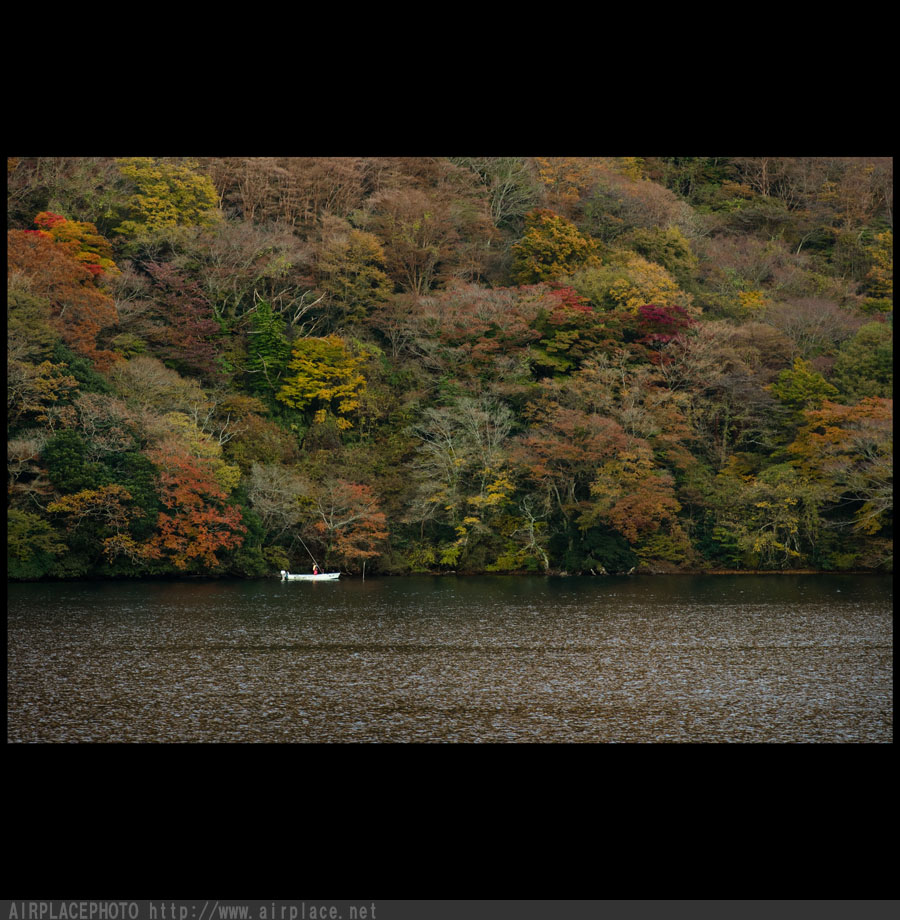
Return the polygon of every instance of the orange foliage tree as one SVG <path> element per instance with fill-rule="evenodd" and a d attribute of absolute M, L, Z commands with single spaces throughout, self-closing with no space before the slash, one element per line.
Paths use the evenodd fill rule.
<path fill-rule="evenodd" d="M 81 262 L 95 277 L 105 275 L 118 275 L 120 271 L 114 262 L 112 246 L 97 230 L 94 224 L 88 222 L 72 221 L 58 214 L 44 211 L 38 214 L 35 219 L 35 225 L 40 228 L 39 233 L 43 234 L 69 250 L 77 261 Z"/>
<path fill-rule="evenodd" d="M 74 255 L 67 244 L 60 244 L 47 234 L 40 231 L 14 231 L 8 231 L 8 267 L 10 272 L 17 272 L 28 278 L 32 293 L 49 301 L 51 305 L 50 323 L 57 329 L 63 340 L 73 351 L 90 359 L 98 370 L 106 371 L 118 357 L 112 351 L 101 349 L 98 344 L 98 336 L 103 330 L 117 324 L 117 313 L 112 298 L 96 286 L 94 273 Z"/>
<path fill-rule="evenodd" d="M 593 506 L 582 519 L 582 525 L 604 522 L 616 529 L 633 545 L 661 531 L 674 538 L 675 543 L 686 548 L 687 542 L 676 516 L 681 507 L 675 497 L 674 480 L 670 472 L 656 466 L 649 446 L 636 439 L 628 451 L 619 451 L 617 456 L 599 467 L 597 477 L 590 487 L 594 501 Z"/>
<path fill-rule="evenodd" d="M 312 506 L 316 516 L 311 528 L 312 535 L 326 547 L 326 559 L 335 559 L 345 565 L 367 560 L 380 555 L 379 546 L 388 536 L 385 514 L 380 509 L 378 501 L 371 487 L 341 479 L 333 479 L 323 483 L 312 497 Z"/>
<path fill-rule="evenodd" d="M 810 481 L 825 488 L 831 503 L 851 502 L 854 509 L 853 528 L 863 533 L 873 535 L 890 526 L 892 515 L 893 482 L 892 475 L 892 399 L 866 397 L 853 407 L 825 401 L 821 408 L 805 412 L 806 425 L 800 428 L 797 439 L 787 448 L 796 457 L 795 465 Z"/>
<path fill-rule="evenodd" d="M 247 528 L 243 523 L 240 508 L 223 504 L 228 495 L 216 480 L 212 463 L 190 455 L 169 443 L 147 451 L 147 456 L 160 468 L 159 485 L 160 499 L 167 510 L 159 513 L 157 524 L 158 533 L 147 543 L 147 557 L 153 559 L 167 558 L 179 570 L 216 571 L 222 563 L 215 553 L 241 547 Z"/>
<path fill-rule="evenodd" d="M 534 484 L 540 487 L 565 516 L 588 510 L 590 485 L 600 465 L 611 459 L 628 446 L 629 440 L 619 424 L 611 419 L 548 402 L 534 408 L 535 423 L 527 433 L 518 438 L 512 456 L 514 462 Z"/>

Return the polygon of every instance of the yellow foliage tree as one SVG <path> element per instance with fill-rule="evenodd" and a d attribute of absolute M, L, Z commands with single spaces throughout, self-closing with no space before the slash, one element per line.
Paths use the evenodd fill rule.
<path fill-rule="evenodd" d="M 375 236 L 361 230 L 351 230 L 345 235 L 340 235 L 324 244 L 317 267 L 321 280 L 321 285 L 338 315 L 354 321 L 361 321 L 374 309 L 389 299 L 392 289 L 389 278 L 382 269 L 385 259 L 383 248 Z"/>
<path fill-rule="evenodd" d="M 673 276 L 662 266 L 632 252 L 619 252 L 615 259 L 601 266 L 588 266 L 573 273 L 565 280 L 572 285 L 579 294 L 588 298 L 595 304 L 606 309 L 623 309 L 635 314 L 640 307 L 651 303 L 660 306 L 681 306 L 693 315 L 697 312 L 691 308 L 692 298 L 680 288 Z"/>
<path fill-rule="evenodd" d="M 345 429 L 353 426 L 348 416 L 359 408 L 359 400 L 366 387 L 366 380 L 360 369 L 367 355 L 354 355 L 340 336 L 333 335 L 325 337 L 299 338 L 293 348 L 288 370 L 294 372 L 277 393 L 278 400 L 297 409 L 316 408 L 315 422 L 324 422 L 330 411 L 336 415 L 338 428 Z"/>
<path fill-rule="evenodd" d="M 607 165 L 603 158 L 559 157 L 535 157 L 534 161 L 537 167 L 538 178 L 551 194 L 562 202 L 576 202 L 607 170 Z"/>
<path fill-rule="evenodd" d="M 871 254 L 873 264 L 866 277 L 866 288 L 873 297 L 889 299 L 893 297 L 893 263 L 892 259 L 893 247 L 893 236 L 892 231 L 888 230 L 875 236 L 876 245 Z"/>
<path fill-rule="evenodd" d="M 628 256 L 625 266 L 625 273 L 614 281 L 610 288 L 610 295 L 619 306 L 634 313 L 641 306 L 651 303 L 663 306 L 674 306 L 683 305 L 686 296 L 669 272 L 661 266 L 635 254 Z"/>
<path fill-rule="evenodd" d="M 211 180 L 197 171 L 197 165 L 193 160 L 173 161 L 148 157 L 129 157 L 117 161 L 121 173 L 133 181 L 137 189 L 130 202 L 131 215 L 115 229 L 117 233 L 139 238 L 179 226 L 208 226 L 222 219 L 217 209 L 218 196 Z"/>
<path fill-rule="evenodd" d="M 512 246 L 512 273 L 516 281 L 522 284 L 530 284 L 551 280 L 584 266 L 595 266 L 600 264 L 598 246 L 594 240 L 584 235 L 571 222 L 547 209 L 538 209 L 527 216 L 525 233 L 521 239 Z"/>
<path fill-rule="evenodd" d="M 738 298 L 741 308 L 749 314 L 761 313 L 772 303 L 762 290 L 752 290 L 742 290 L 738 292 Z"/>

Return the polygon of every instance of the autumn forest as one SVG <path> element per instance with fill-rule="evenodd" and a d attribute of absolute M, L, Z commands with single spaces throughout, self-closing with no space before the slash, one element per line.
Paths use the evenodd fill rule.
<path fill-rule="evenodd" d="M 8 164 L 8 574 L 17 580 L 197 575 L 255 577 L 310 569 L 312 557 L 333 572 L 395 575 L 424 572 L 605 574 L 751 570 L 892 570 L 892 159 L 869 157 L 12 157 Z"/>

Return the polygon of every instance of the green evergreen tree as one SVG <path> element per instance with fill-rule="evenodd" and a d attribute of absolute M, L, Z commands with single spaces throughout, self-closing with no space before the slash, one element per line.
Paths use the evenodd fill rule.
<path fill-rule="evenodd" d="M 56 557 L 66 551 L 66 545 L 60 538 L 49 522 L 32 513 L 10 508 L 8 512 L 7 553 L 8 577 L 17 580 L 27 580 L 40 578 L 49 572 Z"/>
<path fill-rule="evenodd" d="M 854 401 L 867 396 L 890 398 L 892 394 L 892 330 L 886 323 L 872 322 L 861 327 L 853 338 L 842 345 L 833 369 L 833 378 L 843 396 Z"/>
<path fill-rule="evenodd" d="M 768 388 L 778 400 L 795 412 L 800 412 L 806 409 L 819 408 L 825 399 L 832 399 L 838 395 L 838 390 L 826 381 L 823 375 L 814 370 L 810 363 L 799 357 L 794 361 L 792 368 L 783 370 Z"/>
<path fill-rule="evenodd" d="M 47 470 L 50 481 L 61 493 L 70 493 L 92 488 L 100 484 L 98 477 L 98 468 L 86 460 L 87 448 L 83 440 L 74 430 L 63 430 L 47 443 L 42 452 L 42 460 Z"/>
<path fill-rule="evenodd" d="M 286 322 L 274 312 L 270 304 L 265 301 L 260 301 L 251 318 L 251 330 L 249 334 L 248 357 L 246 373 L 251 391 L 263 394 L 272 394 L 278 386 L 290 354 L 290 346 L 285 335 Z"/>

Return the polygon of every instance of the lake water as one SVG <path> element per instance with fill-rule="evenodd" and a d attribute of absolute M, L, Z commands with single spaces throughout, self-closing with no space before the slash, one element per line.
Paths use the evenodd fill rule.
<path fill-rule="evenodd" d="M 784 742 L 892 742 L 892 581 L 883 576 L 741 576 L 547 577 L 430 577 L 343 579 L 336 583 L 287 583 L 269 580 L 14 584 L 8 587 L 8 740 L 14 742 Z"/>

